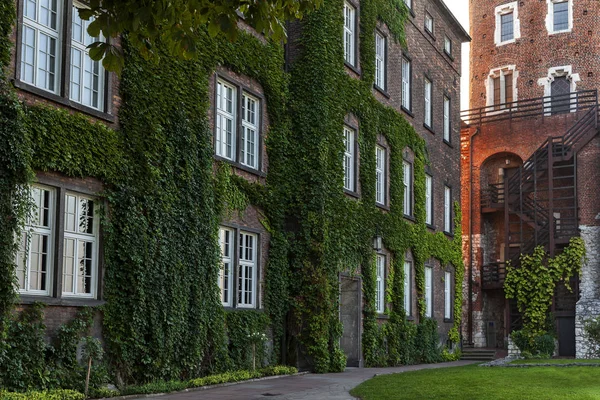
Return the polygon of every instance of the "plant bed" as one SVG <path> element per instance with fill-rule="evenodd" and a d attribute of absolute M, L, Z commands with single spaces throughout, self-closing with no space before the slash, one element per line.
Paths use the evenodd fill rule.
<path fill-rule="evenodd" d="M 555 365 L 555 366 L 559 365 L 588 364 L 596 364 L 600 365 L 600 359 L 519 359 L 511 362 L 509 365 Z"/>

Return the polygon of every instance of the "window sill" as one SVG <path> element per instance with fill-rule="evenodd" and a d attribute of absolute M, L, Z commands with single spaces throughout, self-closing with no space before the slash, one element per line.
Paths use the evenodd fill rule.
<path fill-rule="evenodd" d="M 264 308 L 260 308 L 252 307 L 253 308 L 247 307 L 237 307 L 227 306 L 223 306 L 224 311 L 227 312 L 236 312 L 253 311 L 260 312 L 260 313 L 264 312 Z"/>
<path fill-rule="evenodd" d="M 443 139 L 443 143 L 444 143 L 451 148 L 454 148 L 453 144 L 445 139 Z"/>
<path fill-rule="evenodd" d="M 454 61 L 455 60 L 452 54 L 448 53 L 444 48 L 444 54 L 452 61 Z"/>
<path fill-rule="evenodd" d="M 424 26 L 424 30 L 433 41 L 436 41 L 436 39 L 434 35 L 430 30 L 425 27 Z"/>
<path fill-rule="evenodd" d="M 403 214 L 403 216 L 404 218 L 409 220 L 413 222 L 417 222 L 416 221 L 415 217 L 411 215 Z"/>
<path fill-rule="evenodd" d="M 106 303 L 106 301 L 89 298 L 78 298 L 74 297 L 62 298 L 58 298 L 46 296 L 40 296 L 20 294 L 16 304 L 22 304 L 27 305 L 32 304 L 38 302 L 43 303 L 47 305 L 54 306 L 71 306 L 80 307 L 87 306 L 91 307 L 100 306 Z"/>
<path fill-rule="evenodd" d="M 250 173 L 259 177 L 266 177 L 266 173 L 263 172 L 256 169 L 251 168 L 240 163 L 223 157 L 215 154 L 214 157 L 215 160 L 225 162 L 240 170 Z"/>
<path fill-rule="evenodd" d="M 344 188 L 344 193 L 352 197 L 357 199 L 361 197 L 360 196 L 359 193 L 348 189 Z"/>
<path fill-rule="evenodd" d="M 346 61 L 344 61 L 344 65 L 354 72 L 355 73 L 360 77 L 361 75 L 361 73 L 359 69 L 355 66 L 351 64 Z"/>
<path fill-rule="evenodd" d="M 414 114 L 408 109 L 403 106 L 401 106 L 401 110 L 412 118 L 414 118 Z"/>
<path fill-rule="evenodd" d="M 453 320 L 452 319 L 444 318 L 443 322 L 446 323 L 453 323 Z"/>
<path fill-rule="evenodd" d="M 511 44 L 516 42 L 516 38 L 512 38 L 514 39 L 507 40 L 502 42 L 496 43 L 496 47 L 500 47 L 506 45 Z"/>
<path fill-rule="evenodd" d="M 115 116 L 108 113 L 97 110 L 72 101 L 58 95 L 54 94 L 21 81 L 14 79 L 12 81 L 14 86 L 22 90 L 36 95 L 66 106 L 76 110 L 111 123 L 115 123 Z"/>
<path fill-rule="evenodd" d="M 571 33 L 572 29 L 566 29 L 568 30 L 553 31 L 549 31 L 548 34 L 549 35 L 555 35 L 563 33 Z"/>
<path fill-rule="evenodd" d="M 407 316 L 406 315 L 406 320 L 411 321 L 415 321 L 415 317 L 411 315 Z"/>
<path fill-rule="evenodd" d="M 442 232 L 445 233 L 443 234 L 450 238 L 454 238 L 454 234 L 451 232 L 446 231 Z"/>
<path fill-rule="evenodd" d="M 380 94 L 389 99 L 390 97 L 389 93 L 384 89 L 375 84 L 373 86 L 374 89 L 380 93 Z"/>
<path fill-rule="evenodd" d="M 435 135 L 435 132 L 432 127 L 431 127 L 425 123 L 424 122 L 423 127 L 426 129 L 431 133 Z"/>
<path fill-rule="evenodd" d="M 390 319 L 389 315 L 388 315 L 384 313 L 377 313 L 377 317 L 375 318 L 379 319 L 383 319 L 388 320 Z"/>
<path fill-rule="evenodd" d="M 426 226 L 429 230 L 434 231 L 436 230 L 434 229 L 436 229 L 434 225 L 428 224 L 426 222 Z"/>
<path fill-rule="evenodd" d="M 410 14 L 413 18 L 417 16 L 416 15 L 412 7 L 407 6 L 405 2 L 404 4 L 405 6 L 408 10 Z"/>
<path fill-rule="evenodd" d="M 383 204 L 376 202 L 375 203 L 377 207 L 378 208 L 382 210 L 389 211 L 390 211 L 390 208 L 388 204 Z"/>

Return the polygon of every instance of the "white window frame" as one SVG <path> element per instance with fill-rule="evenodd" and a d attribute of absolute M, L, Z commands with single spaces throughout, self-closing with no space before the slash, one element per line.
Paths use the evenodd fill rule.
<path fill-rule="evenodd" d="M 226 307 L 231 307 L 233 304 L 232 298 L 233 288 L 233 273 L 235 269 L 234 260 L 236 245 L 235 239 L 236 237 L 235 230 L 227 227 L 219 227 L 219 242 L 221 254 L 221 263 L 219 271 L 218 283 L 220 290 L 220 296 L 222 305 Z M 229 243 L 226 243 L 227 233 L 229 239 Z"/>
<path fill-rule="evenodd" d="M 573 0 L 546 0 L 547 6 L 547 13 L 545 21 L 547 31 L 549 35 L 571 32 L 573 28 Z M 561 30 L 554 30 L 554 5 L 557 3 L 562 3 L 567 1 L 568 17 L 568 28 Z"/>
<path fill-rule="evenodd" d="M 261 100 L 244 92 L 242 94 L 242 120 L 240 164 L 247 166 L 254 169 L 258 169 L 260 134 L 260 101 Z M 254 142 L 250 147 L 253 153 L 253 160 L 249 160 L 248 132 L 254 132 Z M 251 121 L 251 111 L 248 106 L 252 102 L 254 102 L 254 122 Z"/>
<path fill-rule="evenodd" d="M 430 13 L 426 11 L 425 14 L 424 27 L 427 32 L 433 35 L 434 31 L 434 21 L 433 17 Z"/>
<path fill-rule="evenodd" d="M 446 185 L 444 187 L 444 232 L 448 233 L 452 233 L 452 188 Z"/>
<path fill-rule="evenodd" d="M 381 254 L 377 254 L 376 259 L 376 312 L 382 315 L 385 311 L 385 275 L 386 257 Z"/>
<path fill-rule="evenodd" d="M 433 224 L 433 177 L 426 173 L 425 178 L 425 200 L 426 204 L 425 206 L 426 216 L 425 220 L 426 224 L 432 226 Z"/>
<path fill-rule="evenodd" d="M 411 81 L 412 67 L 411 60 L 410 60 L 404 56 L 402 58 L 402 107 L 410 112 L 411 109 Z"/>
<path fill-rule="evenodd" d="M 411 302 L 412 296 L 412 277 L 411 279 L 412 271 L 412 262 L 405 259 L 404 262 L 404 306 L 405 312 L 407 317 L 412 315 L 412 300 Z"/>
<path fill-rule="evenodd" d="M 232 84 L 218 78 L 217 83 L 216 117 L 215 126 L 216 131 L 215 140 L 215 153 L 219 156 L 232 161 L 236 161 L 237 121 L 237 87 Z M 224 124 L 227 120 L 231 122 L 231 139 L 227 139 L 227 132 Z M 231 99 L 226 94 L 224 97 L 224 90 L 231 89 Z M 231 148 L 231 154 L 229 157 L 226 150 L 229 145 Z M 227 110 L 227 103 L 231 101 L 231 111 Z"/>
<path fill-rule="evenodd" d="M 487 88 L 486 105 L 489 109 L 493 106 L 499 106 L 494 103 L 494 78 L 500 78 L 500 104 L 506 103 L 506 91 L 505 76 L 512 73 L 512 83 L 513 97 L 512 102 L 514 103 L 518 101 L 517 80 L 520 72 L 516 70 L 516 65 L 506 65 L 501 67 L 492 69 L 488 75 L 486 87 Z M 503 108 L 498 110 L 492 110 L 487 113 L 492 116 L 495 113 L 501 113 L 509 110 L 509 108 Z M 513 111 L 516 107 L 512 107 Z"/>
<path fill-rule="evenodd" d="M 433 269 L 431 266 L 425 265 L 424 269 L 425 291 L 425 316 L 431 318 L 432 318 L 433 314 L 433 292 L 432 288 L 433 282 Z"/>
<path fill-rule="evenodd" d="M 444 37 L 444 51 L 448 56 L 453 57 L 452 52 L 452 48 L 453 46 L 452 41 L 446 34 Z"/>
<path fill-rule="evenodd" d="M 237 288 L 236 292 L 237 300 L 236 306 L 239 308 L 256 308 L 256 302 L 258 286 L 257 281 L 258 262 L 257 258 L 258 254 L 258 247 L 259 243 L 257 234 L 244 231 L 239 231 L 238 235 L 238 241 L 237 245 L 239 253 L 237 269 Z M 251 259 L 242 256 L 246 247 L 244 242 L 247 237 L 252 237 Z M 246 286 L 239 284 L 247 280 L 250 280 L 250 289 L 246 288 Z M 245 297 L 250 290 L 250 302 Z M 248 272 L 246 268 L 251 268 L 250 274 L 246 273 Z"/>
<path fill-rule="evenodd" d="M 71 61 L 69 79 L 69 94 L 70 100 L 100 111 L 104 111 L 105 76 L 106 74 L 101 61 L 94 61 L 89 56 L 89 50 L 87 46 L 92 43 L 98 41 L 104 41 L 104 37 L 92 38 L 87 32 L 87 28 L 93 20 L 82 20 L 79 16 L 78 9 L 87 7 L 77 2 L 73 2 L 72 11 L 72 19 L 71 24 L 75 25 L 77 21 L 81 27 L 81 36 L 74 39 L 75 29 L 72 29 L 71 38 Z M 83 97 L 86 91 L 84 74 L 91 74 L 92 87 L 88 88 L 91 93 L 89 102 Z M 97 87 L 94 88 L 93 80 L 95 74 L 90 70 L 86 71 L 86 64 L 90 68 L 97 68 Z M 74 81 L 76 67 L 80 70 L 79 75 L 80 83 Z M 97 91 L 97 105 L 93 105 L 93 93 Z M 79 66 L 75 64 L 76 59 L 75 52 L 79 52 L 78 62 Z M 75 90 L 75 85 L 80 86 L 76 97 L 74 96 Z"/>
<path fill-rule="evenodd" d="M 403 0 L 404 4 L 408 7 L 409 10 L 412 10 L 412 0 Z"/>
<path fill-rule="evenodd" d="M 495 9 L 495 27 L 494 42 L 496 46 L 500 46 L 516 42 L 521 36 L 520 29 L 520 23 L 518 11 L 518 2 L 515 1 L 497 6 Z M 508 40 L 502 41 L 502 26 L 501 22 L 502 16 L 511 13 L 513 14 L 513 38 Z"/>
<path fill-rule="evenodd" d="M 404 159 L 403 164 L 403 182 L 404 188 L 403 207 L 403 211 L 405 216 L 412 216 L 413 206 L 412 207 L 413 178 L 412 180 L 413 172 L 413 165 Z"/>
<path fill-rule="evenodd" d="M 433 91 L 432 86 L 433 86 L 432 82 L 429 78 L 425 77 L 424 80 L 424 123 L 427 127 L 432 128 L 432 93 Z"/>
<path fill-rule="evenodd" d="M 355 51 L 356 41 L 356 9 L 353 5 L 346 1 L 344 3 L 344 58 L 347 63 L 355 67 L 356 49 Z"/>
<path fill-rule="evenodd" d="M 356 131 L 348 126 L 344 126 L 343 136 L 344 148 L 343 168 L 344 172 L 344 189 L 355 192 L 356 181 L 355 176 L 356 152 Z"/>
<path fill-rule="evenodd" d="M 54 248 L 56 229 L 55 223 L 56 219 L 56 211 L 55 202 L 56 192 L 54 188 L 36 184 L 31 187 L 30 195 L 35 205 L 32 215 L 29 217 L 21 238 L 16 258 L 17 274 L 18 276 L 19 265 L 24 264 L 23 274 L 24 276 L 24 287 L 20 287 L 17 281 L 17 287 L 20 294 L 44 296 L 51 296 L 51 290 L 54 273 Z M 33 235 L 45 236 L 47 244 L 46 259 L 46 288 L 42 290 L 36 289 L 30 289 L 31 266 L 32 256 L 31 239 Z M 40 219 L 39 209 L 39 205 L 34 194 L 34 190 L 43 191 L 48 191 L 48 206 L 47 210 L 48 226 L 37 224 L 33 221 Z"/>
<path fill-rule="evenodd" d="M 577 89 L 577 84 L 581 79 L 579 73 L 573 73 L 573 69 L 572 65 L 552 67 L 548 69 L 548 73 L 546 77 L 540 78 L 538 80 L 538 85 L 544 87 L 544 96 L 551 96 L 551 89 L 553 80 L 558 77 L 566 77 L 570 82 L 570 93 L 576 93 Z M 552 106 L 551 101 L 546 101 L 544 105 L 544 115 L 548 116 L 552 115 Z M 577 110 L 577 105 L 575 101 L 571 100 L 570 111 L 575 113 Z"/>
<path fill-rule="evenodd" d="M 386 191 L 387 193 L 387 179 L 386 175 L 387 167 L 387 153 L 386 148 L 378 145 L 376 147 L 376 203 L 381 205 L 385 205 L 387 200 Z"/>
<path fill-rule="evenodd" d="M 46 25 L 40 21 L 42 3 L 40 0 L 32 1 L 25 0 L 24 4 L 21 41 L 21 53 L 20 80 L 36 87 L 54 94 L 59 94 L 61 86 L 61 76 L 62 44 L 64 11 L 62 6 L 64 2 L 56 0 L 56 29 Z M 41 59 L 40 37 L 45 36 L 50 40 L 54 40 L 55 46 L 54 62 L 46 65 L 47 69 L 40 69 Z M 49 89 L 48 85 L 44 86 L 39 82 L 38 75 L 39 71 L 45 71 L 47 82 L 52 68 L 54 68 L 53 76 L 54 82 L 54 87 Z M 27 44 L 26 37 L 28 30 L 33 30 L 34 35 L 33 54 L 33 60 L 29 60 L 26 56 L 26 48 L 31 46 Z M 29 16 L 27 10 L 27 5 L 35 2 L 35 17 Z M 33 69 L 33 75 L 31 80 L 26 78 L 25 69 L 26 65 L 30 65 Z"/>
<path fill-rule="evenodd" d="M 451 123 L 450 119 L 451 111 L 451 102 L 450 98 L 445 94 L 443 97 L 443 138 L 447 143 L 451 143 Z"/>
<path fill-rule="evenodd" d="M 444 282 L 444 291 L 445 305 L 444 318 L 449 321 L 452 317 L 452 285 L 451 287 L 452 279 L 452 273 L 449 271 L 445 271 Z"/>
<path fill-rule="evenodd" d="M 387 79 L 386 74 L 386 63 L 387 43 L 387 38 L 377 31 L 375 33 L 375 45 L 376 49 L 375 54 L 375 85 L 382 90 L 386 90 Z"/>
<path fill-rule="evenodd" d="M 86 242 L 92 244 L 92 255 L 90 284 L 91 288 L 90 293 L 79 293 L 80 289 L 77 284 L 78 283 L 80 268 L 78 268 L 78 263 L 74 264 L 73 284 L 70 291 L 66 291 L 65 279 L 67 268 L 66 269 L 67 255 L 63 253 L 63 276 L 60 278 L 63 280 L 62 293 L 62 297 L 95 298 L 96 293 L 98 274 L 98 254 L 99 234 L 98 201 L 96 198 L 78 193 L 68 191 L 65 192 L 64 231 L 63 248 L 65 252 L 67 248 L 66 244 L 67 240 L 74 240 L 74 261 L 79 261 L 79 242 Z M 80 203 L 82 199 L 92 201 L 94 205 L 92 233 L 83 233 L 78 230 L 79 225 L 75 224 L 75 231 L 68 230 L 67 217 L 69 213 L 67 209 L 68 203 L 68 197 L 75 197 L 75 222 L 82 220 Z"/>

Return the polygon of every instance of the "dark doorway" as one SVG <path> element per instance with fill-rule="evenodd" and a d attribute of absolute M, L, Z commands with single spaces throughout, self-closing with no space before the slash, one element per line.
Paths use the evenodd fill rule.
<path fill-rule="evenodd" d="M 569 80 L 564 76 L 560 77 L 556 77 L 551 84 L 551 93 L 552 99 L 551 108 L 552 114 L 566 113 L 569 112 L 570 104 L 570 88 L 571 86 Z M 555 96 L 560 96 L 556 98 Z"/>
<path fill-rule="evenodd" d="M 340 320 L 343 326 L 343 331 L 340 343 L 342 351 L 347 355 L 347 367 L 361 367 L 361 351 L 360 347 L 361 341 L 361 327 L 360 323 L 361 307 L 361 300 L 362 294 L 360 277 L 341 276 L 340 314 Z"/>
<path fill-rule="evenodd" d="M 575 317 L 557 317 L 558 334 L 558 338 L 559 356 L 574 357 L 576 352 L 575 349 Z"/>

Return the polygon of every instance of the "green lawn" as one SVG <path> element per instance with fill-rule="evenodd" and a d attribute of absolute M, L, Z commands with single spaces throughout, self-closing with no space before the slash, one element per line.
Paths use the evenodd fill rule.
<path fill-rule="evenodd" d="M 600 359 L 522 359 L 511 362 L 511 364 L 564 364 L 581 363 L 585 363 L 596 364 L 600 363 Z"/>
<path fill-rule="evenodd" d="M 561 368 L 557 367 L 521 368 L 481 367 L 472 365 L 463 367 L 433 369 L 379 376 L 365 382 L 352 390 L 351 394 L 364 400 L 407 399 L 455 399 L 466 400 L 473 399 L 496 400 L 514 399 L 525 400 L 572 399 L 600 399 L 600 368 L 578 367 Z"/>

